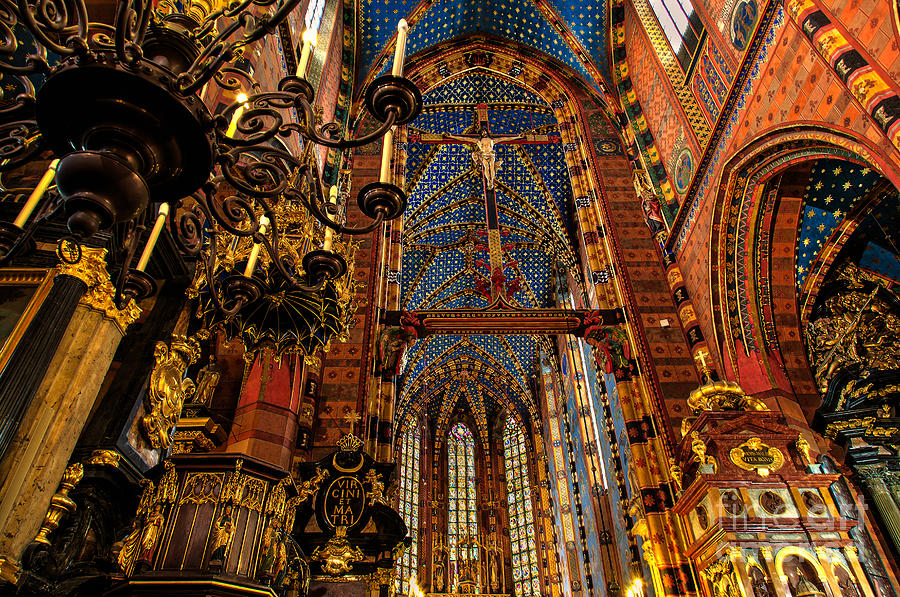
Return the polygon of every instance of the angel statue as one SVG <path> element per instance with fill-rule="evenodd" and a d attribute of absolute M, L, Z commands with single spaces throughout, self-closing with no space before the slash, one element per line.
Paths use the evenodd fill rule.
<path fill-rule="evenodd" d="M 485 180 L 487 189 L 494 189 L 494 183 L 497 171 L 502 164 L 502 160 L 498 160 L 494 149 L 494 145 L 522 139 L 524 135 L 491 137 L 487 128 L 482 128 L 479 135 L 455 135 L 445 134 L 444 137 L 465 143 L 474 143 L 476 147 L 471 154 L 474 162 L 481 165 Z"/>

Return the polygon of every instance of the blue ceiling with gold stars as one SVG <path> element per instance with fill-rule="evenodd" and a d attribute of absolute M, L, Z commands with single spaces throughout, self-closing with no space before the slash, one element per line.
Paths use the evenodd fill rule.
<path fill-rule="evenodd" d="M 599 88 L 585 67 L 585 60 L 591 61 L 606 81 L 610 82 L 607 4 L 604 0 L 580 2 L 569 0 L 541 3 L 530 0 L 395 0 L 388 2 L 377 0 L 359 0 L 359 26 L 358 81 L 389 68 L 398 19 L 406 18 L 410 25 L 407 52 L 408 56 L 454 38 L 476 34 L 500 37 L 535 49 L 565 64 L 591 87 Z M 568 41 L 547 19 L 558 22 L 573 37 Z"/>
<path fill-rule="evenodd" d="M 821 159 L 814 166 L 804 195 L 800 220 L 796 259 L 797 267 L 797 288 L 802 289 L 810 268 L 838 225 L 843 221 L 856 202 L 868 193 L 882 177 L 878 172 L 867 167 L 843 160 L 835 159 Z"/>
<path fill-rule="evenodd" d="M 487 308 L 499 293 L 512 306 L 529 309 L 554 306 L 553 265 L 558 261 L 574 260 L 570 211 L 572 191 L 556 120 L 546 101 L 509 81 L 477 69 L 440 86 L 425 95 L 423 112 L 408 128 L 406 184 L 409 198 L 404 217 L 401 310 Z M 436 336 L 417 341 L 409 351 L 401 383 L 401 413 L 415 405 L 427 405 L 432 418 L 439 421 L 462 402 L 475 417 L 485 417 L 509 404 L 527 418 L 533 408 L 528 379 L 534 372 L 535 339 L 528 336 L 481 335 L 477 336 Z M 487 213 L 491 194 L 485 190 L 480 162 L 473 159 L 474 140 L 463 136 L 476 133 L 486 117 L 498 165 L 494 188 L 498 228 L 489 228 Z"/>

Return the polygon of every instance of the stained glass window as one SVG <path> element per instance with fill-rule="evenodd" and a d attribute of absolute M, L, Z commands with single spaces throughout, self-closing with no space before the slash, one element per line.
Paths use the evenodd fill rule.
<path fill-rule="evenodd" d="M 691 0 L 648 0 L 679 63 L 686 75 L 690 73 L 692 66 L 705 37 L 705 31 L 699 17 L 695 12 Z"/>
<path fill-rule="evenodd" d="M 515 594 L 518 597 L 541 595 L 535 543 L 535 530 L 532 507 L 529 491 L 527 460 L 523 430 L 514 417 L 508 417 L 504 431 L 504 453 L 505 457 L 513 575 Z"/>
<path fill-rule="evenodd" d="M 307 29 L 315 31 L 319 29 L 325 6 L 325 0 L 310 0 L 307 9 L 305 17 L 305 24 Z"/>
<path fill-rule="evenodd" d="M 400 513 L 407 525 L 412 541 L 410 548 L 402 556 L 399 563 L 397 582 L 399 595 L 407 595 L 409 590 L 409 579 L 415 575 L 418 563 L 419 502 L 421 437 L 418 425 L 411 425 L 403 435 L 400 450 L 400 494 L 399 505 Z"/>
<path fill-rule="evenodd" d="M 471 581 L 477 584 L 480 580 L 478 561 L 478 530 L 476 514 L 476 498 L 474 456 L 474 438 L 468 427 L 461 423 L 457 423 L 450 430 L 448 436 L 449 484 L 449 531 L 448 542 L 451 574 L 452 573 L 456 589 L 460 581 Z"/>

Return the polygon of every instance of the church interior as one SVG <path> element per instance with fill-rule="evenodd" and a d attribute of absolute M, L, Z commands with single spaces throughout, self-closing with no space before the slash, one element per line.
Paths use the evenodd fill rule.
<path fill-rule="evenodd" d="M 900 1 L 876 0 L 0 0 L 0 596 L 392 597 L 898 597 L 900 587 Z"/>

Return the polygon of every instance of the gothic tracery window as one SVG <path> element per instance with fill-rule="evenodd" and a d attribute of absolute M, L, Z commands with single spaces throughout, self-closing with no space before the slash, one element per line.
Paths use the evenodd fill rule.
<path fill-rule="evenodd" d="M 691 0 L 649 0 L 650 5 L 683 71 L 688 75 L 704 39 L 705 35 L 705 30 L 698 16 L 694 10 Z"/>
<path fill-rule="evenodd" d="M 523 430 L 513 417 L 508 417 L 503 434 L 507 484 L 508 505 L 513 575 L 516 597 L 541 595 L 535 543 L 535 530 L 529 489 L 527 460 Z"/>
<path fill-rule="evenodd" d="M 415 575 L 418 562 L 418 545 L 420 465 L 421 441 L 419 425 L 410 425 L 402 437 L 400 460 L 400 494 L 399 505 L 400 513 L 407 525 L 412 541 L 410 548 L 404 553 L 399 562 L 397 582 L 399 594 L 407 594 L 410 586 L 410 578 Z"/>
<path fill-rule="evenodd" d="M 449 510 L 448 541 L 450 569 L 454 576 L 454 584 L 462 581 L 479 582 L 477 562 L 479 558 L 477 542 L 478 535 L 474 457 L 474 438 L 469 428 L 462 423 L 457 423 L 448 432 L 448 458 L 449 480 L 448 494 Z"/>

